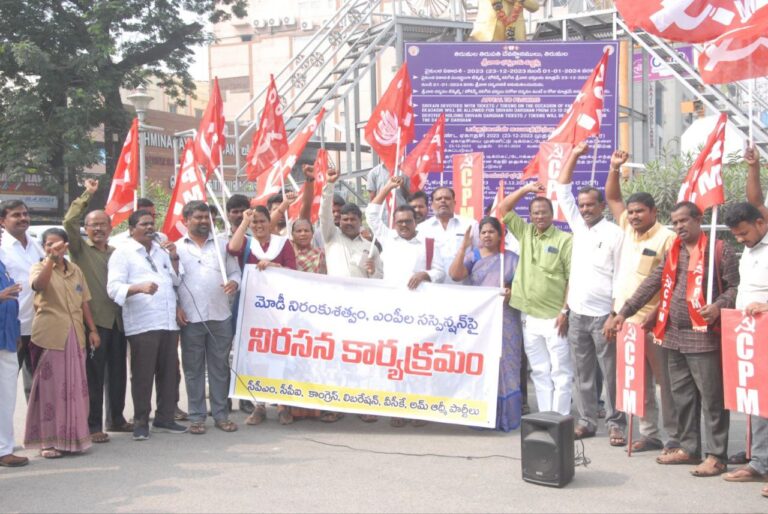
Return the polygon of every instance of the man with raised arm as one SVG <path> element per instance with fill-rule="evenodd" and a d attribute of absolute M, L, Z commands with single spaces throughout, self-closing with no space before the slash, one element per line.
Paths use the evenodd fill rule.
<path fill-rule="evenodd" d="M 93 318 L 101 343 L 90 355 L 86 355 L 86 371 L 89 393 L 89 416 L 88 423 L 93 443 L 107 442 L 108 437 L 102 430 L 103 417 L 102 406 L 106 397 L 107 431 L 120 432 L 132 432 L 133 424 L 127 422 L 123 414 L 125 403 L 127 372 L 126 358 L 127 346 L 119 307 L 107 294 L 108 262 L 115 248 L 107 242 L 112 230 L 109 216 L 102 210 L 94 210 L 85 215 L 84 227 L 88 238 L 84 241 L 80 235 L 80 224 L 99 185 L 98 180 L 86 179 L 84 183 L 85 190 L 81 196 L 73 201 L 63 220 L 63 225 L 69 237 L 69 251 L 73 262 L 81 268 L 92 297 L 90 304 Z"/>
<path fill-rule="evenodd" d="M 323 188 L 320 209 L 320 232 L 326 256 L 327 274 L 331 276 L 343 277 L 382 278 L 383 274 L 382 265 L 378 250 L 374 245 L 370 256 L 371 244 L 360 235 L 362 224 L 362 213 L 359 207 L 353 203 L 346 203 L 341 209 L 338 227 L 334 222 L 333 208 L 334 200 L 334 188 L 340 174 L 337 169 L 328 169 L 326 182 Z"/>
<path fill-rule="evenodd" d="M 539 193 L 544 191 L 544 186 L 538 182 L 526 184 L 506 197 L 499 205 L 499 212 L 509 230 L 520 243 L 520 261 L 512 283 L 510 305 L 522 312 L 525 351 L 531 366 L 539 412 L 555 411 L 563 415 L 569 414 L 572 394 L 573 367 L 566 337 L 568 312 L 566 297 L 571 266 L 572 236 L 553 226 L 553 208 L 551 200 L 537 195 L 530 203 L 529 208 L 531 222 L 527 223 L 514 212 L 514 208 L 521 199 L 529 193 Z"/>
<path fill-rule="evenodd" d="M 613 290 L 613 308 L 603 333 L 609 341 L 616 337 L 612 329 L 614 316 L 642 282 L 659 264 L 674 242 L 675 234 L 657 221 L 657 211 L 653 197 L 648 193 L 640 192 L 630 195 L 625 206 L 620 187 L 620 167 L 629 159 L 626 152 L 617 149 L 612 155 L 605 190 L 606 199 L 612 216 L 618 223 L 624 234 L 619 266 L 618 279 Z M 633 443 L 632 452 L 661 450 L 666 453 L 679 447 L 675 408 L 672 398 L 668 376 L 666 355 L 662 348 L 654 343 L 650 330 L 654 327 L 659 299 L 658 293 L 627 320 L 641 325 L 647 332 L 645 344 L 645 415 L 639 422 L 641 438 Z M 656 398 L 656 383 L 661 391 L 661 419 L 668 438 L 666 443 L 662 443 L 662 434 L 659 425 L 659 410 Z"/>
<path fill-rule="evenodd" d="M 604 338 L 603 327 L 612 309 L 612 291 L 616 280 L 623 233 L 616 225 L 606 220 L 603 214 L 606 206 L 602 191 L 590 186 L 581 188 L 576 199 L 572 191 L 572 177 L 577 161 L 589 149 L 583 141 L 574 148 L 559 175 L 556 192 L 560 207 L 573 233 L 573 248 L 571 266 L 577 272 L 570 275 L 568 295 L 569 320 L 568 327 L 568 339 L 575 368 L 575 402 L 578 413 L 578 419 L 574 434 L 577 439 L 594 436 L 597 430 L 598 410 L 598 395 L 596 385 L 598 364 L 605 380 L 606 400 L 606 423 L 609 434 L 609 441 L 612 446 L 622 446 L 626 444 L 625 434 L 626 420 L 624 413 L 616 410 L 616 347 Z"/>
<path fill-rule="evenodd" d="M 754 147 L 749 147 L 743 156 L 748 166 L 746 194 L 749 203 L 734 204 L 726 211 L 725 222 L 739 243 L 743 243 L 745 247 L 739 264 L 740 280 L 736 304 L 736 308 L 744 310 L 749 315 L 768 312 L 768 210 L 765 206 L 760 181 L 760 167 L 759 156 Z M 751 459 L 747 464 L 723 475 L 725 481 L 738 482 L 761 482 L 768 481 L 768 418 L 753 415 L 750 417 L 752 434 L 751 449 Z M 761 489 L 762 496 L 768 497 L 768 484 Z"/>

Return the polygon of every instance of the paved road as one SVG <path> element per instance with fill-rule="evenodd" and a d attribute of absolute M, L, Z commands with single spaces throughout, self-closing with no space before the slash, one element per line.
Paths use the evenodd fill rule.
<path fill-rule="evenodd" d="M 603 426 L 598 437 L 585 441 L 586 455 L 592 461 L 587 468 L 578 467 L 574 481 L 562 490 L 522 482 L 519 431 L 508 434 L 437 424 L 421 428 L 392 429 L 386 420 L 366 425 L 350 414 L 334 425 L 304 420 L 287 427 L 278 425 L 274 408 L 269 410 L 269 421 L 257 427 L 244 426 L 242 413 L 233 415 L 241 430 L 229 435 L 209 426 L 209 432 L 203 436 L 156 434 L 147 442 L 133 442 L 128 434 L 113 434 L 111 443 L 95 446 L 85 455 L 48 461 L 31 451 L 20 451 L 33 460 L 28 467 L 17 469 L 0 468 L 0 512 L 136 512 L 155 511 L 198 512 L 511 512 L 768 512 L 768 500 L 760 497 L 760 484 L 729 484 L 718 478 L 691 478 L 687 466 L 657 466 L 653 455 L 638 454 L 628 458 L 623 450 L 609 447 Z M 730 450 L 744 449 L 744 417 L 735 416 Z M 24 412 L 21 395 L 16 415 L 17 441 L 22 438 Z"/>

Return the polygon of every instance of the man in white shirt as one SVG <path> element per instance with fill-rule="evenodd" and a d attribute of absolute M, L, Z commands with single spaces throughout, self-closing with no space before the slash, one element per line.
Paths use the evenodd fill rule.
<path fill-rule="evenodd" d="M 32 382 L 31 378 L 33 373 L 28 349 L 31 336 L 32 323 L 34 316 L 34 293 L 29 284 L 29 274 L 30 268 L 44 257 L 44 252 L 38 241 L 27 234 L 30 223 L 29 210 L 22 200 L 11 200 L 2 203 L 0 210 L 0 221 L 6 232 L 0 243 L 0 258 L 6 266 L 7 271 L 16 284 L 22 286 L 18 297 L 21 340 L 18 349 L 19 366 L 22 370 L 25 394 L 28 400 Z"/>
<path fill-rule="evenodd" d="M 229 377 L 229 355 L 233 337 L 229 299 L 238 289 L 241 277 L 239 266 L 235 258 L 226 252 L 226 241 L 214 239 L 211 227 L 209 206 L 201 201 L 192 201 L 185 205 L 182 212 L 183 221 L 189 232 L 176 243 L 177 253 L 185 273 L 178 291 L 179 304 L 177 321 L 181 327 L 182 362 L 188 398 L 190 429 L 191 434 L 205 434 L 205 422 L 207 411 L 205 397 L 206 369 L 208 381 L 211 412 L 215 426 L 225 432 L 234 432 L 238 428 L 229 418 L 227 404 Z M 220 263 L 224 264 L 227 281 L 223 284 L 223 277 Z"/>
<path fill-rule="evenodd" d="M 383 272 L 378 249 L 360 235 L 362 223 L 362 213 L 357 205 L 347 202 L 341 209 L 338 227 L 335 223 L 332 208 L 334 197 L 334 186 L 339 177 L 338 170 L 328 169 L 326 183 L 323 187 L 322 198 L 320 208 L 320 231 L 326 256 L 327 274 L 331 276 L 344 277 L 373 278 L 382 278 Z"/>
<path fill-rule="evenodd" d="M 555 189 L 560 207 L 573 233 L 573 245 L 571 261 L 572 272 L 570 278 L 568 297 L 569 319 L 568 338 L 575 367 L 575 393 L 574 397 L 579 418 L 575 429 L 576 439 L 594 436 L 597 430 L 598 408 L 598 393 L 596 388 L 597 370 L 598 364 L 604 378 L 606 422 L 609 433 L 609 441 L 612 446 L 622 446 L 626 444 L 625 434 L 626 420 L 624 413 L 615 410 L 616 398 L 616 346 L 604 338 L 603 327 L 611 312 L 613 284 L 617 276 L 623 233 L 618 226 L 606 220 L 603 215 L 606 205 L 602 192 L 592 187 L 586 187 L 580 190 L 575 201 L 572 190 L 572 177 L 577 161 L 588 149 L 586 143 L 579 143 L 573 150 L 560 173 Z"/>
<path fill-rule="evenodd" d="M 383 280 L 392 284 L 415 289 L 424 281 L 439 283 L 445 279 L 445 269 L 437 257 L 436 244 L 428 242 L 428 238 L 417 232 L 413 208 L 408 205 L 402 205 L 395 210 L 394 217 L 395 230 L 389 228 L 383 223 L 381 215 L 384 200 L 391 191 L 401 186 L 403 182 L 402 177 L 392 177 L 366 208 L 366 217 L 373 233 L 383 246 L 382 258 L 383 264 Z"/>
<path fill-rule="evenodd" d="M 425 237 L 435 239 L 435 257 L 443 269 L 449 269 L 460 247 L 467 230 L 471 228 L 473 247 L 479 247 L 479 239 L 477 221 L 456 215 L 455 210 L 455 190 L 445 187 L 439 187 L 432 192 L 432 201 L 431 205 L 434 215 L 418 225 L 419 232 Z M 443 283 L 452 284 L 463 284 L 467 280 L 456 282 L 446 275 Z"/>
<path fill-rule="evenodd" d="M 149 212 L 155 220 L 157 215 L 154 203 L 150 198 L 138 198 L 136 202 L 136 210 L 144 210 Z M 112 247 L 117 248 L 123 244 L 131 240 L 130 230 L 124 230 L 126 231 L 111 236 L 109 239 L 109 243 Z M 161 232 L 156 231 L 159 243 L 162 243 L 168 240 L 167 235 Z"/>
<path fill-rule="evenodd" d="M 154 218 L 149 211 L 139 210 L 130 215 L 128 222 L 131 239 L 115 250 L 109 261 L 107 290 L 110 297 L 123 308 L 122 312 L 125 332 L 130 346 L 131 370 L 131 389 L 134 406 L 134 440 L 145 440 L 150 437 L 148 424 L 153 384 L 156 375 L 158 387 L 157 396 L 158 403 L 153 424 L 153 432 L 185 433 L 188 428 L 175 422 L 174 417 L 179 368 L 177 348 L 179 327 L 176 320 L 177 306 L 175 288 L 180 285 L 182 272 L 174 243 L 166 242 L 161 245 L 155 242 L 156 236 Z"/>

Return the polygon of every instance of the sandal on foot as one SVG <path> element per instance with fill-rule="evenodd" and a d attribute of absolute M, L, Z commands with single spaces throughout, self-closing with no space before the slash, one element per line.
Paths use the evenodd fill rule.
<path fill-rule="evenodd" d="M 96 432 L 91 434 L 91 438 L 92 442 L 97 444 L 101 443 L 105 443 L 109 442 L 109 435 L 103 432 Z"/>
<path fill-rule="evenodd" d="M 702 463 L 690 470 L 690 475 L 697 477 L 708 477 L 719 476 L 727 471 L 727 465 L 712 455 L 708 455 Z"/>
<path fill-rule="evenodd" d="M 762 496 L 768 498 L 768 486 L 761 488 L 761 492 Z"/>
<path fill-rule="evenodd" d="M 594 437 L 596 432 L 593 430 L 589 430 L 587 426 L 581 425 L 577 425 L 574 430 L 574 438 L 577 440 L 589 438 Z"/>
<path fill-rule="evenodd" d="M 664 448 L 663 443 L 659 440 L 654 438 L 640 437 L 642 438 L 632 443 L 632 452 L 635 453 L 650 451 L 660 450 Z"/>
<path fill-rule="evenodd" d="M 749 465 L 745 465 L 723 475 L 723 480 L 731 482 L 763 482 L 768 480 L 767 476 L 761 474 Z"/>
<path fill-rule="evenodd" d="M 343 413 L 326 411 L 322 413 L 318 419 L 322 422 L 327 423 L 331 423 L 336 422 L 343 418 Z"/>
<path fill-rule="evenodd" d="M 360 414 L 362 415 L 358 415 L 359 419 L 364 422 L 367 423 L 371 423 L 376 422 L 378 421 L 378 417 L 374 415 L 368 415 Z"/>
<path fill-rule="evenodd" d="M 197 435 L 201 435 L 206 433 L 206 429 L 205 424 L 204 422 L 194 422 L 190 425 L 189 430 L 190 434 Z"/>
<path fill-rule="evenodd" d="M 748 464 L 749 460 L 746 457 L 746 451 L 741 451 L 729 457 L 728 462 L 729 465 L 741 465 Z"/>
<path fill-rule="evenodd" d="M 63 457 L 63 453 L 59 451 L 54 448 L 45 448 L 47 449 L 42 449 L 40 453 L 43 458 L 50 459 L 57 459 Z"/>
<path fill-rule="evenodd" d="M 691 455 L 682 448 L 677 448 L 669 450 L 669 453 L 663 454 L 657 457 L 655 461 L 659 464 L 666 465 L 694 464 L 698 464 L 701 463 L 701 459 Z"/>
<path fill-rule="evenodd" d="M 294 419 L 292 415 L 288 409 L 287 409 L 280 411 L 278 414 L 278 420 L 281 425 L 288 425 L 293 423 Z"/>
<path fill-rule="evenodd" d="M 403 418 L 392 418 L 391 417 L 390 422 L 391 427 L 400 428 L 405 427 L 407 423 L 407 420 Z"/>
<path fill-rule="evenodd" d="M 266 409 L 264 404 L 257 404 L 255 408 L 251 414 L 246 418 L 246 424 L 251 425 L 257 425 L 265 421 L 266 417 Z"/>
<path fill-rule="evenodd" d="M 616 447 L 621 447 L 626 445 L 627 441 L 623 430 L 617 427 L 611 427 L 609 430 L 609 445 Z"/>
<path fill-rule="evenodd" d="M 238 426 L 234 422 L 230 420 L 221 420 L 215 422 L 215 427 L 225 432 L 234 432 L 238 430 Z"/>

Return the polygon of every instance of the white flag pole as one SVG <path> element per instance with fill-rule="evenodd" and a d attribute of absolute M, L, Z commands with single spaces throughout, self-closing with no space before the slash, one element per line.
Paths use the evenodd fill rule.
<path fill-rule="evenodd" d="M 401 137 L 401 128 L 402 127 L 398 126 L 397 133 L 396 152 L 395 169 L 393 175 L 396 177 L 401 175 L 400 165 Z M 396 190 L 392 190 L 389 195 L 393 195 L 391 208 L 389 208 L 389 222 L 388 224 L 390 228 L 393 228 L 394 222 L 394 212 L 396 205 Z M 386 198 L 384 201 L 386 202 Z"/>
<path fill-rule="evenodd" d="M 751 79 L 748 84 L 748 91 L 749 99 L 748 97 L 749 119 L 749 143 L 750 147 L 754 145 L 754 118 L 753 120 L 754 112 L 754 87 L 756 79 Z"/>
<path fill-rule="evenodd" d="M 223 257 L 220 252 L 218 238 L 217 233 L 212 215 L 209 210 L 209 218 L 213 237 L 215 252 L 222 277 L 222 284 L 226 285 L 228 281 Z"/>
<path fill-rule="evenodd" d="M 222 217 L 227 233 L 231 233 L 231 226 L 226 216 L 226 212 L 220 203 L 211 187 L 209 182 L 206 182 L 205 185 L 209 197 L 213 202 L 218 211 L 222 214 Z"/>
<path fill-rule="evenodd" d="M 593 157 L 592 168 L 591 172 L 590 185 L 595 186 L 596 163 L 598 151 L 599 141 L 599 135 L 594 137 L 594 146 Z"/>
<path fill-rule="evenodd" d="M 222 185 L 222 204 L 226 204 L 227 198 L 231 196 L 231 193 L 228 189 L 224 180 L 224 166 L 223 151 L 221 145 L 219 147 L 219 152 L 220 162 L 219 166 L 220 174 L 219 179 Z M 223 143 L 226 144 L 226 137 Z"/>
<path fill-rule="evenodd" d="M 718 219 L 718 205 L 714 205 L 712 208 L 712 212 L 711 225 L 709 239 L 709 257 L 708 270 L 707 293 L 706 304 L 711 306 L 713 299 L 713 283 L 714 273 L 715 253 L 716 231 L 716 227 Z"/>

